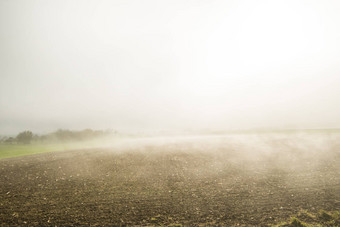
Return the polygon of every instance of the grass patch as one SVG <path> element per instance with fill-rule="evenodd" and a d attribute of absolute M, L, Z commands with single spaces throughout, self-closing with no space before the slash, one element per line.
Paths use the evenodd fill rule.
<path fill-rule="evenodd" d="M 294 227 L 307 227 L 308 225 L 297 218 L 296 217 L 292 217 L 290 222 L 289 226 Z"/>
<path fill-rule="evenodd" d="M 340 217 L 339 219 L 340 214 L 338 211 L 328 212 L 330 211 L 320 210 L 317 214 L 313 214 L 305 210 L 302 210 L 298 213 L 297 217 L 292 217 L 290 221 L 291 222 L 281 222 L 280 224 L 274 225 L 272 226 L 275 227 L 312 227 L 331 226 L 340 226 Z"/>
<path fill-rule="evenodd" d="M 61 143 L 41 144 L 36 144 L 32 143 L 34 144 L 21 145 L 23 144 L 0 144 L 0 159 L 10 158 L 15 157 L 30 155 L 49 152 L 76 149 L 80 149 L 90 147 L 90 145 L 85 143 Z"/>
<path fill-rule="evenodd" d="M 320 210 L 318 214 L 319 219 L 325 222 L 327 222 L 333 220 L 333 218 L 332 214 L 324 210 Z"/>
<path fill-rule="evenodd" d="M 39 145 L 35 144 L 23 145 L 10 145 L 0 144 L 0 159 L 15 157 L 27 155 L 42 153 L 48 152 L 56 150 L 53 146 L 49 145 Z"/>

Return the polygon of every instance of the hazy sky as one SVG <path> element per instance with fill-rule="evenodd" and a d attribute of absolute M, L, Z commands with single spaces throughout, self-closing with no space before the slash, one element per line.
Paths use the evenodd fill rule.
<path fill-rule="evenodd" d="M 172 0 L 37 0 L 0 0 L 0 133 L 14 133 L 27 129 L 37 132 L 45 132 L 60 128 L 78 129 L 87 128 L 109 128 L 125 130 L 192 129 L 225 129 L 267 127 L 305 128 L 340 127 L 340 1 L 284 0 L 280 1 Z"/>

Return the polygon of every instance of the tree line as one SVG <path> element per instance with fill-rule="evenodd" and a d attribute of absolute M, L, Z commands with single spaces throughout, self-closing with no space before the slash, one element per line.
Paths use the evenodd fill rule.
<path fill-rule="evenodd" d="M 14 137 L 4 137 L 0 139 L 1 143 L 10 144 L 29 144 L 34 141 L 35 142 L 54 142 L 59 141 L 63 142 L 72 141 L 79 141 L 92 139 L 108 135 L 116 134 L 116 131 L 108 130 L 97 130 L 87 129 L 79 131 L 76 131 L 60 129 L 54 132 L 42 135 L 35 134 L 29 130 L 18 133 L 18 135 Z"/>

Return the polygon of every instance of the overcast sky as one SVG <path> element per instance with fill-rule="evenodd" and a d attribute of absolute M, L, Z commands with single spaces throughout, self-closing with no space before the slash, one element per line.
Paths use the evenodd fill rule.
<path fill-rule="evenodd" d="M 43 0 L 0 0 L 0 134 L 16 133 L 22 130 L 29 129 L 35 132 L 48 132 L 59 128 L 78 129 L 85 128 L 131 130 L 228 129 L 236 129 L 266 127 L 289 128 L 332 128 L 340 126 L 340 1 L 312 0 L 253 1 L 199 0 Z"/>

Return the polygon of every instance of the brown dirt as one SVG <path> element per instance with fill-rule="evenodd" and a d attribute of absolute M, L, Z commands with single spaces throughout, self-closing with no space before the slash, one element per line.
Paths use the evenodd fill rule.
<path fill-rule="evenodd" d="M 332 152 L 320 154 L 315 152 L 307 156 L 302 155 L 298 152 L 287 155 L 287 150 L 269 154 L 254 157 L 245 160 L 237 149 L 220 148 L 215 152 L 208 152 L 188 146 L 168 145 L 170 146 L 148 146 L 138 149 L 128 149 L 118 152 L 114 149 L 98 149 L 58 152 L 0 160 L 0 222 L 5 226 L 25 225 L 38 226 L 93 225 L 105 226 L 134 225 L 168 225 L 178 223 L 191 226 L 200 225 L 252 225 L 256 226 L 277 223 L 290 217 L 302 209 L 316 211 L 320 209 L 331 210 L 340 210 L 340 153 L 332 148 Z"/>

